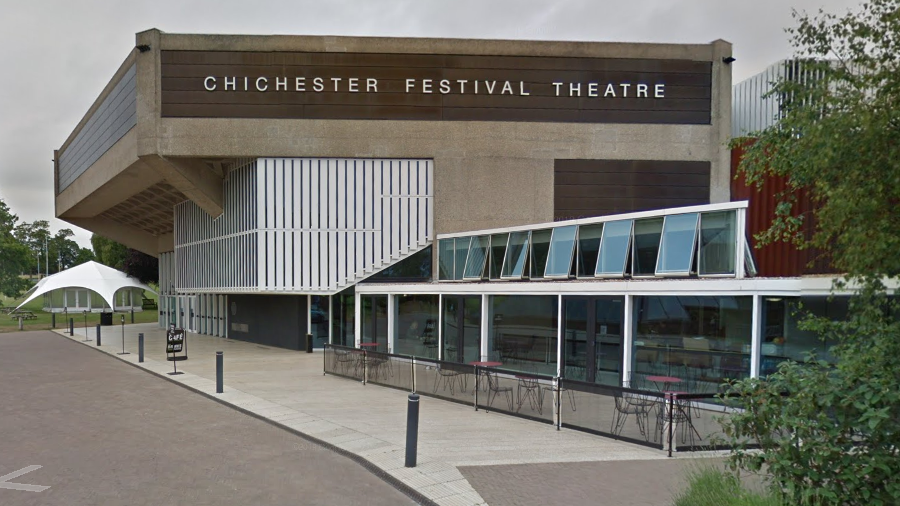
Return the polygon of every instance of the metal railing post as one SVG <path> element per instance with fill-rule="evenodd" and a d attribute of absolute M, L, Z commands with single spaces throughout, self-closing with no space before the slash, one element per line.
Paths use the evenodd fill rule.
<path fill-rule="evenodd" d="M 363 362 L 364 368 L 363 381 L 363 385 L 367 385 L 368 371 L 368 364 L 367 351 L 363 350 Z"/>
<path fill-rule="evenodd" d="M 561 430 L 561 401 L 562 391 L 561 378 L 557 376 L 556 381 L 557 385 L 556 392 L 556 401 L 557 423 L 557 430 Z"/>
<path fill-rule="evenodd" d="M 479 380 L 479 374 L 478 367 L 476 364 L 475 369 L 475 382 L 474 401 L 474 405 L 475 411 L 478 411 L 478 402 Z"/>
<path fill-rule="evenodd" d="M 669 420 L 668 427 L 668 457 L 672 457 L 673 445 L 673 426 L 675 405 L 675 401 L 677 398 L 677 394 L 672 393 L 666 401 L 668 404 L 668 416 Z"/>

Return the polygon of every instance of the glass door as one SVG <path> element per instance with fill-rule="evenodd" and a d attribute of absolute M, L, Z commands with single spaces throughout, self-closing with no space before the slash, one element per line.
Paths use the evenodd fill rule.
<path fill-rule="evenodd" d="M 620 297 L 564 297 L 564 328 L 563 373 L 565 378 L 569 379 L 609 385 L 621 385 L 622 341 L 624 299 Z"/>
<path fill-rule="evenodd" d="M 387 295 L 376 295 L 372 296 L 364 295 L 360 297 L 362 318 L 361 327 L 361 347 L 373 351 L 388 352 L 387 319 Z"/>
<path fill-rule="evenodd" d="M 451 362 L 467 363 L 480 360 L 481 306 L 481 298 L 451 295 L 444 295 L 443 300 L 442 330 L 443 340 L 442 359 Z"/>

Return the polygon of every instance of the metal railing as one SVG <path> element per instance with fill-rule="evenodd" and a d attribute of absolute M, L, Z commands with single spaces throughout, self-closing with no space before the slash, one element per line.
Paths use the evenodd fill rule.
<path fill-rule="evenodd" d="M 735 408 L 722 405 L 717 393 L 694 393 L 664 392 L 643 388 L 628 388 L 591 383 L 534 373 L 480 366 L 364 350 L 336 345 L 326 344 L 324 352 L 324 373 L 425 395 L 472 406 L 476 410 L 494 411 L 555 425 L 557 429 L 569 428 L 667 451 L 671 457 L 672 451 L 697 451 L 723 448 L 719 418 Z"/>

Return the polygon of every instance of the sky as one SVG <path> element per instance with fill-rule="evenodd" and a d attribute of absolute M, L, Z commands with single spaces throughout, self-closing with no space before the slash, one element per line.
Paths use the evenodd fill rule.
<path fill-rule="evenodd" d="M 628 2 L 601 0 L 277 0 L 226 0 L 204 1 L 178 0 L 129 1 L 113 0 L 8 0 L 0 17 L 0 197 L 22 221 L 49 220 L 53 231 L 70 227 L 81 245 L 89 248 L 90 233 L 55 218 L 52 152 L 61 146 L 135 44 L 135 33 L 154 27 L 169 33 L 286 34 L 554 40 L 680 43 L 705 43 L 721 38 L 733 43 L 733 83 L 737 82 L 792 54 L 785 28 L 793 25 L 792 9 L 814 13 L 820 9 L 841 14 L 860 3 L 848 0 L 633 0 Z"/>

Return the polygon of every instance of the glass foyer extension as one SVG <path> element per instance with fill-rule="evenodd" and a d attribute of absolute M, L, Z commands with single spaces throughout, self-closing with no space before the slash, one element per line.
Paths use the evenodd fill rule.
<path fill-rule="evenodd" d="M 821 302 L 831 289 L 831 278 L 756 278 L 752 255 L 743 231 L 747 202 L 734 202 L 494 230 L 438 236 L 438 282 L 411 283 L 361 283 L 355 287 L 358 326 L 354 345 L 368 349 L 462 363 L 489 362 L 504 369 L 556 376 L 599 384 L 655 389 L 660 378 L 677 379 L 678 391 L 713 392 L 727 379 L 770 374 L 782 360 L 801 360 L 807 351 L 817 350 L 827 358 L 827 346 L 797 329 L 800 301 L 819 314 L 840 317 Z"/>

